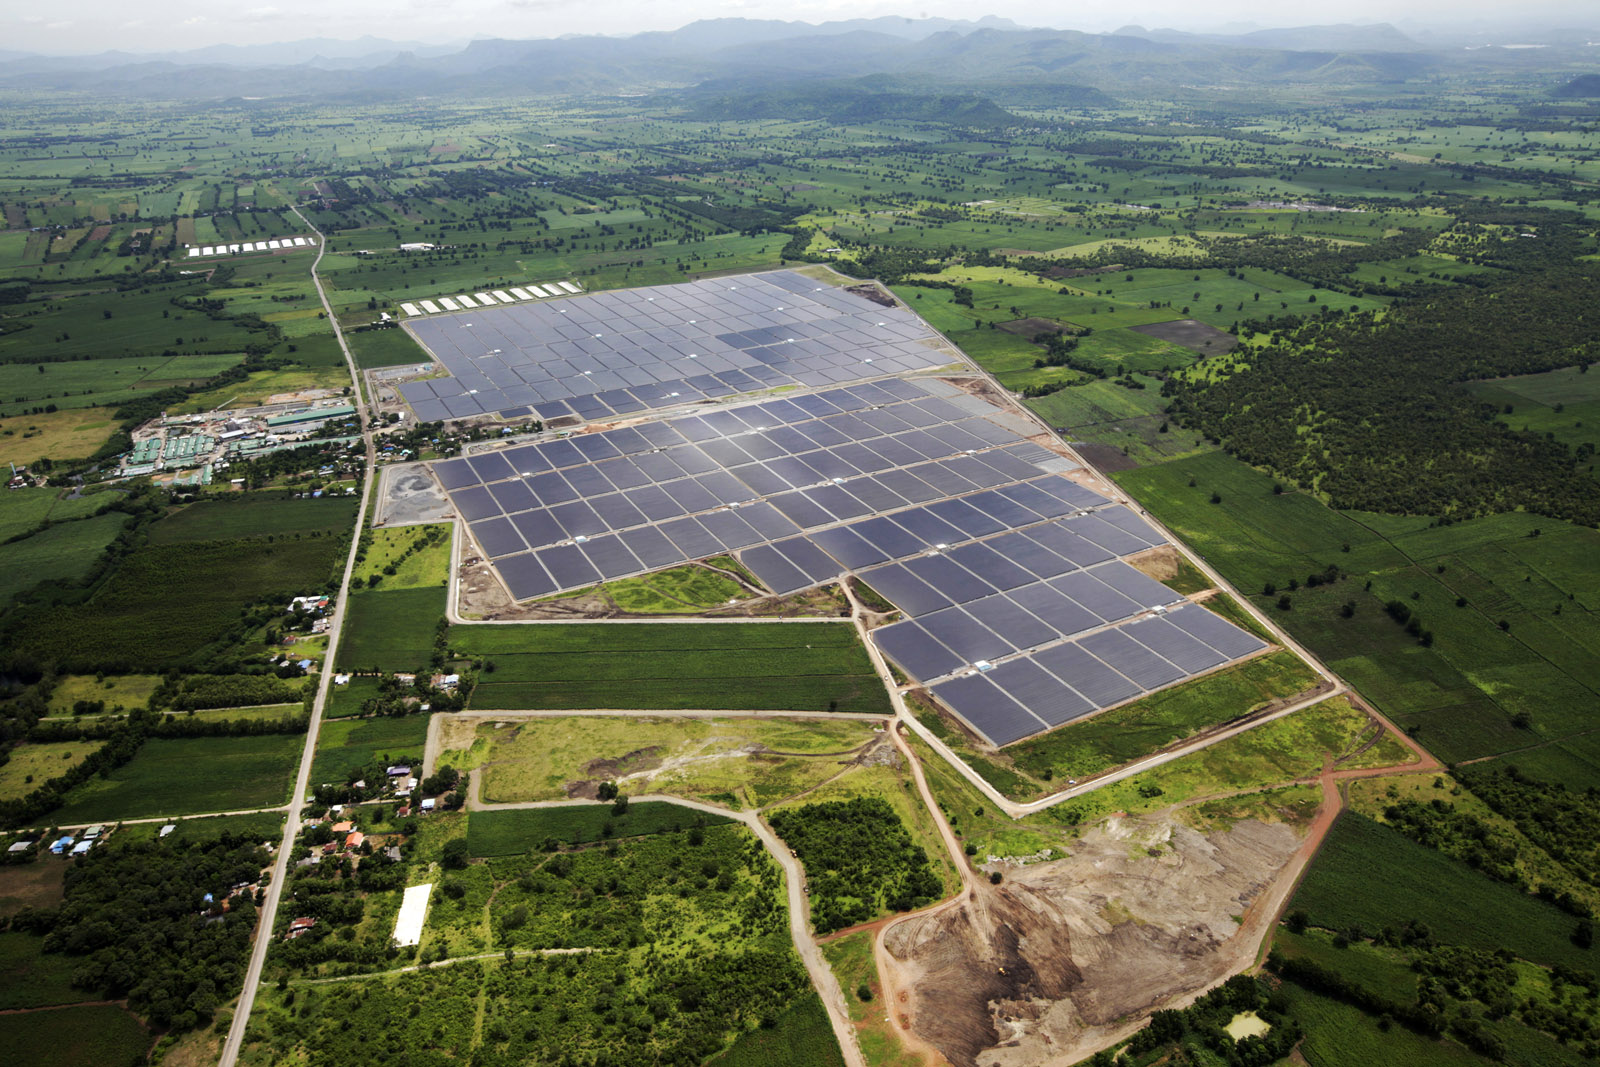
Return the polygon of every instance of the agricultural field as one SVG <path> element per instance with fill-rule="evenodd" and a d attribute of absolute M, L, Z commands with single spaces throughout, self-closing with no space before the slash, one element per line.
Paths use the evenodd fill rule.
<path fill-rule="evenodd" d="M 438 587 L 416 587 L 403 589 L 366 589 L 352 592 L 347 602 L 345 628 L 339 647 L 339 668 L 346 670 L 379 671 L 415 671 L 429 663 L 435 652 L 435 641 L 444 617 L 446 602 L 445 591 Z"/>
<path fill-rule="evenodd" d="M 1578 784 L 1600 783 L 1600 754 L 1589 742 L 1600 652 L 1600 631 L 1587 597 L 1600 581 L 1600 536 L 1590 529 L 1526 514 L 1506 514 L 1441 526 L 1419 519 L 1333 511 L 1305 492 L 1275 492 L 1272 478 L 1218 452 L 1121 473 L 1117 477 L 1147 508 L 1387 714 L 1407 726 L 1442 759 L 1454 761 L 1517 751 L 1519 761 L 1545 760 L 1560 779 Z"/>
<path fill-rule="evenodd" d="M 0 1014 L 0 1039 L 13 1054 L 27 1062 L 52 1062 L 75 1065 L 129 1063 L 146 1055 L 154 1043 L 154 1038 L 133 1014 L 118 1006 L 80 1006 L 27 1014 Z"/>
<path fill-rule="evenodd" d="M 343 784 L 352 774 L 379 762 L 387 764 L 421 763 L 428 726 L 428 714 L 420 713 L 398 717 L 346 718 L 323 722 L 318 732 L 317 753 L 312 766 L 310 784 L 314 788 L 322 784 Z"/>
<path fill-rule="evenodd" d="M 331 535 L 270 540 L 202 541 L 144 544 L 120 559 L 115 567 L 84 600 L 32 605 L 14 613 L 5 623 L 13 647 L 80 673 L 98 670 L 122 672 L 174 665 L 200 665 L 224 651 L 237 656 L 237 646 L 223 644 L 230 635 L 245 637 L 259 633 L 258 627 L 281 612 L 290 597 L 325 587 L 339 557 L 340 539 Z M 264 601 L 271 605 L 257 623 L 251 623 L 248 610 Z"/>
<path fill-rule="evenodd" d="M 129 763 L 73 789 L 50 818 L 55 822 L 69 825 L 168 815 L 184 815 L 284 805 L 303 741 L 299 735 L 264 735 L 259 736 L 146 740 Z"/>
<path fill-rule="evenodd" d="M 163 681 L 159 675 L 66 675 L 61 677 L 51 691 L 50 710 L 53 715 L 71 715 L 77 702 L 103 702 L 108 711 L 119 705 L 126 708 L 145 707 Z"/>
<path fill-rule="evenodd" d="M 165 517 L 151 528 L 151 542 L 158 544 L 176 544 L 247 538 L 284 539 L 297 540 L 307 536 L 333 536 L 345 534 L 354 522 L 357 504 L 351 499 L 339 497 L 297 499 L 289 494 L 269 491 L 235 496 L 224 496 L 184 506 Z"/>
<path fill-rule="evenodd" d="M 835 623 L 754 623 L 630 624 L 512 627 L 452 626 L 448 641 L 455 652 L 483 660 L 484 666 L 469 706 L 474 710 L 617 709 L 677 710 L 681 709 L 831 711 L 889 714 L 888 697 L 852 627 Z"/>
<path fill-rule="evenodd" d="M 128 517 L 114 511 L 81 519 L 47 526 L 21 540 L 0 545 L 0 560 L 5 564 L 0 573 L 0 604 L 8 605 L 22 594 L 41 586 L 49 588 L 81 582 L 91 574 L 108 546 L 124 529 Z"/>

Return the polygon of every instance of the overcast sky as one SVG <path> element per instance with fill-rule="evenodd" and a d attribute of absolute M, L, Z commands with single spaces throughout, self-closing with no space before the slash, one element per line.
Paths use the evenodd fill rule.
<path fill-rule="evenodd" d="M 528 38 L 580 34 L 619 34 L 677 27 L 700 18 L 740 17 L 820 22 L 835 19 L 886 15 L 976 18 L 991 13 L 1025 25 L 1103 31 L 1134 23 L 1150 28 L 1213 29 L 1232 23 L 1278 26 L 1384 21 L 1459 27 L 1477 22 L 1503 23 L 1511 17 L 1531 19 L 1542 25 L 1596 26 L 1600 20 L 1595 0 L 1534 0 L 1512 5 L 1503 0 L 1347 0 L 1331 5 L 1297 0 L 1263 3 L 1258 0 L 1134 0 L 1120 4 L 1027 0 L 878 2 L 873 0 L 557 0 L 244 0 L 237 9 L 213 0 L 64 0 L 58 3 L 0 0 L 0 48 L 57 53 L 182 50 L 222 43 L 265 43 L 319 37 L 350 39 L 369 34 L 391 40 L 447 43 L 478 37 Z"/>

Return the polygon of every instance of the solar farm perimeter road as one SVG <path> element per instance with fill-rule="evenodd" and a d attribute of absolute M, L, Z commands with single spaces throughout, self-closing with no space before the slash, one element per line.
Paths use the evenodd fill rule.
<path fill-rule="evenodd" d="M 365 466 L 359 509 L 329 631 L 329 638 L 294 789 L 290 799 L 283 837 L 276 857 L 239 1001 L 219 1062 L 219 1067 L 233 1067 L 237 1063 L 267 954 L 301 818 L 323 712 L 325 708 L 344 621 L 350 583 L 360 545 L 359 531 L 364 528 L 376 470 L 375 453 L 365 404 L 356 405 L 365 451 Z M 358 397 L 361 389 L 360 374 L 316 269 L 327 248 L 326 238 L 296 208 L 290 208 L 318 237 L 318 252 L 309 270 L 328 320 L 332 326 L 344 356 Z"/>

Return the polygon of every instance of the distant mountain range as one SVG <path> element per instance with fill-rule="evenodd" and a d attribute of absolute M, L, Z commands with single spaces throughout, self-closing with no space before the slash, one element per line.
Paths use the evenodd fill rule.
<path fill-rule="evenodd" d="M 1562 44 L 1540 43 L 1534 48 L 1425 44 L 1390 25 L 1335 25 L 1207 35 L 1129 26 L 1110 34 L 1024 28 L 1001 18 L 975 20 L 880 18 L 813 24 L 730 18 L 699 21 L 677 30 L 622 37 L 583 36 L 533 40 L 482 39 L 461 46 L 395 42 L 368 37 L 353 42 L 321 39 L 257 46 L 233 45 L 157 55 L 114 53 L 69 58 L 0 52 L 0 86 L 63 90 L 99 90 L 166 98 L 391 96 L 537 92 L 560 94 L 652 93 L 720 85 L 765 90 L 784 83 L 886 76 L 896 92 L 1008 95 L 1038 102 L 1096 90 L 1112 93 L 1197 85 L 1348 84 L 1395 82 L 1439 72 L 1490 70 L 1549 80 L 1552 90 L 1579 75 L 1600 71 L 1600 32 L 1570 31 Z"/>

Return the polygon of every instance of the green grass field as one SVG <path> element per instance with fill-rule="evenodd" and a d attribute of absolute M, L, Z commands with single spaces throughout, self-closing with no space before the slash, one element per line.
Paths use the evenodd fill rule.
<path fill-rule="evenodd" d="M 7 1054 L 22 1063 L 49 1063 L 65 1067 L 94 1067 L 142 1062 L 154 1040 L 133 1014 L 117 1006 L 86 1006 L 24 1014 L 0 1015 L 0 1044 L 12 1051 Z"/>
<path fill-rule="evenodd" d="M 665 801 L 630 803 L 625 814 L 615 814 L 611 804 L 577 805 L 530 809 L 477 811 L 469 816 L 467 838 L 471 854 L 482 858 L 537 852 L 548 838 L 567 845 L 598 842 L 609 838 L 625 838 L 731 822 L 726 817 L 700 812 Z"/>
<path fill-rule="evenodd" d="M 102 778 L 96 777 L 68 792 L 64 806 L 51 814 L 51 820 L 63 824 L 106 822 L 162 815 L 180 815 L 275 806 L 285 803 L 303 740 L 299 735 L 266 735 L 241 737 L 157 739 L 147 741 L 131 761 Z"/>
<path fill-rule="evenodd" d="M 354 591 L 349 595 L 346 618 L 338 652 L 339 667 L 346 670 L 414 671 L 428 663 L 432 655 L 436 627 L 445 614 L 446 594 L 442 587 L 423 587 L 410 589 Z"/>
<path fill-rule="evenodd" d="M 794 1001 L 791 1006 L 774 1020 L 772 1026 L 746 1031 L 726 1051 L 709 1061 L 707 1067 L 839 1067 L 845 1063 L 819 995 L 809 991 Z"/>
<path fill-rule="evenodd" d="M 43 952 L 43 938 L 30 933 L 0 932 L 0 1011 L 73 1003 L 94 999 L 94 993 L 74 989 L 70 983 L 78 962 L 74 957 L 59 953 L 47 954 Z"/>
<path fill-rule="evenodd" d="M 1006 749 L 1019 767 L 1038 777 L 1049 771 L 1057 779 L 1081 777 L 1124 763 L 1171 744 L 1202 729 L 1243 715 L 1273 700 L 1308 690 L 1316 681 L 1313 671 L 1286 649 L 1161 692 Z"/>
<path fill-rule="evenodd" d="M 629 624 L 457 626 L 450 631 L 452 648 L 493 661 L 494 671 L 484 670 L 470 704 L 477 709 L 710 709 L 889 712 L 888 697 L 852 627 L 831 623 Z"/>
<path fill-rule="evenodd" d="M 58 777 L 78 764 L 103 745 L 102 741 L 72 741 L 62 742 L 19 745 L 11 750 L 10 757 L 0 768 L 0 801 L 18 799 L 38 788 L 50 779 Z"/>
<path fill-rule="evenodd" d="M 348 773 L 380 760 L 391 762 L 402 760 L 420 761 L 424 750 L 429 715 L 413 714 L 401 717 L 356 718 L 327 721 L 321 725 L 310 780 L 312 787 L 326 783 L 343 784 Z"/>
<path fill-rule="evenodd" d="M 0 495 L 0 543 L 37 529 L 48 522 L 59 523 L 88 516 L 110 501 L 104 494 L 91 494 L 69 499 L 61 489 L 28 488 L 9 491 Z"/>
<path fill-rule="evenodd" d="M 125 672 L 192 663 L 239 622 L 243 608 L 260 599 L 278 600 L 323 588 L 332 572 L 340 544 L 337 538 L 326 536 L 299 540 L 200 542 L 143 546 L 130 553 L 84 603 L 32 607 L 15 613 L 11 634 L 17 648 L 81 673 L 97 669 Z"/>
<path fill-rule="evenodd" d="M 17 595 L 44 583 L 52 585 L 76 583 L 87 577 L 110 543 L 122 530 L 128 519 L 122 514 L 113 512 L 106 514 L 50 526 L 19 541 L 0 545 L 0 605 L 8 604 Z"/>
<path fill-rule="evenodd" d="M 166 544 L 262 537 L 295 538 L 313 533 L 338 534 L 348 531 L 354 522 L 357 505 L 353 498 L 337 497 L 296 499 L 286 493 L 265 492 L 225 497 L 184 506 L 151 528 L 151 543 Z"/>

